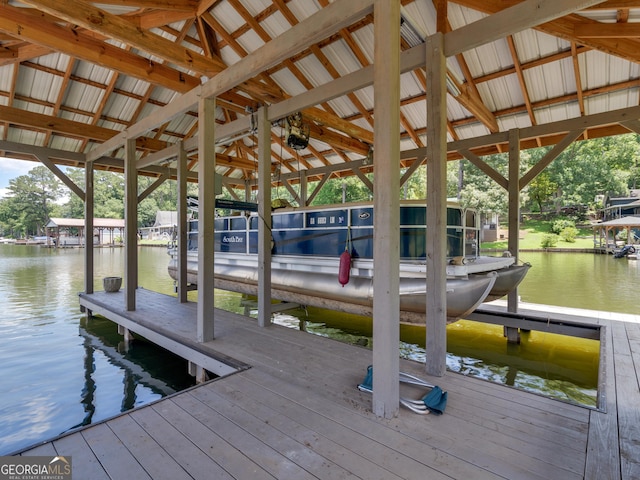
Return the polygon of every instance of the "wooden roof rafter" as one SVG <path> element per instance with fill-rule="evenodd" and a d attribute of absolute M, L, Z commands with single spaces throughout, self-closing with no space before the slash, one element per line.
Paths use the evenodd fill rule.
<path fill-rule="evenodd" d="M 265 33 L 263 41 L 268 42 L 272 39 L 266 33 L 269 25 L 272 29 L 275 24 L 267 25 L 267 19 L 279 12 L 292 26 L 298 22 L 297 16 L 303 7 L 286 0 L 275 0 L 258 13 L 248 13 L 253 6 L 245 0 L 204 0 L 199 2 L 182 0 L 110 0 L 99 2 L 72 0 L 72 2 L 84 3 L 90 6 L 116 5 L 122 7 L 132 7 L 129 12 L 115 16 L 146 35 L 148 30 L 155 29 L 154 32 L 167 33 L 177 38 L 182 34 L 183 43 L 173 41 L 183 49 L 204 52 L 201 56 L 210 62 L 213 57 L 222 64 L 220 50 L 228 46 L 239 45 L 238 39 L 251 30 L 261 37 L 261 30 Z M 129 65 L 128 60 L 137 58 L 147 62 L 146 68 L 151 65 L 144 55 L 117 47 L 111 49 L 104 39 L 113 35 L 64 24 L 49 15 L 38 14 L 24 17 L 34 21 L 33 25 L 44 25 L 44 31 L 48 33 L 51 23 L 63 31 L 72 31 L 80 40 L 81 50 L 100 45 L 106 45 L 107 56 L 118 53 L 119 69 L 115 70 L 115 57 L 107 58 L 107 67 L 118 72 L 111 77 L 111 81 L 97 81 L 88 74 L 86 78 L 81 79 L 64 67 L 55 73 L 62 79 L 69 78 L 66 82 L 80 81 L 103 89 L 104 99 L 119 93 L 135 99 L 140 102 L 135 112 L 125 117 L 105 110 L 105 103 L 85 112 L 80 102 L 67 104 L 58 100 L 63 97 L 62 92 L 46 100 L 29 97 L 24 91 L 11 93 L 6 90 L 0 93 L 1 97 L 33 102 L 38 105 L 53 107 L 54 117 L 62 112 L 76 113 L 87 116 L 94 127 L 103 122 L 115 122 L 125 128 L 136 124 L 140 119 L 144 105 L 149 103 L 164 108 L 163 102 L 157 99 L 163 98 L 165 87 L 185 94 L 191 90 L 183 81 L 182 90 L 174 90 L 172 74 L 182 75 L 186 81 L 192 81 L 195 86 L 199 85 L 199 73 L 184 72 L 184 67 L 180 69 L 173 68 L 170 61 L 163 56 L 163 60 L 154 62 L 151 70 L 165 68 L 166 78 L 150 80 L 148 73 L 142 74 L 142 63 Z M 536 102 L 525 101 L 523 105 L 511 105 L 498 111 L 488 111 L 475 83 L 491 80 L 508 74 L 506 69 L 481 77 L 473 78 L 462 54 L 456 55 L 464 80 L 460 82 L 462 96 L 457 100 L 465 109 L 459 109 L 463 114 L 449 120 L 447 127 L 450 135 L 455 140 L 459 140 L 458 132 L 465 132 L 465 126 L 481 121 L 490 131 L 497 131 L 497 117 L 507 116 L 506 125 L 510 124 L 508 117 L 526 112 L 535 125 L 535 109 L 577 102 L 581 116 L 590 106 L 585 104 L 593 96 L 621 89 L 637 87 L 637 80 L 631 79 L 606 85 L 600 85 L 584 93 L 580 84 L 579 55 L 594 48 L 601 48 L 593 42 L 584 42 L 582 38 L 575 38 L 569 50 L 526 62 L 520 60 L 512 41 L 513 60 L 521 68 L 513 67 L 510 72 L 518 74 L 526 98 L 530 96 L 523 78 L 530 78 L 524 74 L 525 70 L 540 65 L 557 61 L 561 58 L 569 58 L 573 61 L 577 87 L 575 95 L 568 94 L 552 98 L 544 98 L 529 85 Z M 341 94 L 341 100 L 350 101 L 357 113 L 346 118 L 339 118 L 329 107 L 330 101 L 318 102 L 315 107 L 305 114 L 305 118 L 316 126 L 311 144 L 301 157 L 309 166 L 318 165 L 316 158 L 325 165 L 338 160 L 349 162 L 355 152 L 359 155 L 367 151 L 372 140 L 372 132 L 359 126 L 367 122 L 367 128 L 373 124 L 373 109 L 364 107 L 365 103 L 357 89 Z M 281 86 L 275 85 L 273 74 L 307 56 L 315 56 L 335 80 L 340 76 L 336 68 L 323 53 L 323 48 L 337 41 L 343 42 L 358 60 L 364 69 L 368 64 L 367 57 L 359 46 L 364 33 L 359 30 L 369 26 L 373 20 L 373 16 L 368 14 L 349 25 L 344 26 L 331 35 L 310 45 L 305 49 L 290 56 L 284 62 L 271 66 L 260 73 L 259 77 L 252 79 L 255 92 L 231 90 L 220 95 L 216 103 L 225 113 L 225 123 L 235 120 L 227 117 L 226 112 L 233 112 L 240 116 L 246 116 L 248 106 L 255 108 L 260 101 L 256 97 L 271 99 L 274 104 L 287 98 L 285 81 Z M 244 13 L 246 24 L 236 29 L 230 28 L 225 37 L 204 20 L 207 16 L 211 16 L 217 6 L 221 5 Z M 158 125 L 140 137 L 144 141 L 162 138 L 168 139 L 192 138 L 198 126 L 194 123 L 181 122 L 179 133 L 166 131 L 168 123 Z M 420 146 L 421 136 L 425 133 L 415 109 L 406 108 L 401 114 L 403 139 L 410 138 L 416 147 Z M 29 64 L 23 60 L 10 60 L 15 53 L 9 48 L 26 48 L 33 45 L 18 37 L 0 34 L 0 68 L 6 62 L 15 61 L 17 69 Z M 35 124 L 24 127 L 39 131 L 45 131 L 50 138 L 55 134 L 77 138 L 68 124 L 63 126 L 54 118 L 53 129 L 41 129 L 42 123 L 38 119 Z M 602 8 L 618 8 L 617 22 L 626 21 L 629 17 L 630 9 L 639 8 L 638 2 L 615 2 L 609 1 L 602 4 Z M 151 85 L 145 90 L 127 91 L 127 87 L 114 83 L 113 78 L 123 78 L 123 83 L 131 76 L 149 81 Z M 580 15 L 570 15 L 546 24 L 562 30 L 565 21 L 569 20 L 577 25 L 600 24 Z M 521 2 L 514 0 L 489 0 L 481 2 L 486 8 L 499 10 Z M 52 71 L 56 69 L 53 62 L 32 61 L 32 66 L 40 71 Z M 402 108 L 425 100 L 423 95 L 402 99 Z M 419 67 L 413 70 L 413 75 L 424 88 L 424 73 Z M 622 59 L 629 55 L 631 42 L 622 42 Z M 82 149 L 102 140 L 85 137 Z M 85 60 L 92 63 L 99 63 L 67 51 L 80 63 Z M 464 5 L 471 5 L 478 0 L 462 0 L 455 2 Z M 33 3 L 56 3 L 51 0 L 24 0 Z M 318 0 L 318 4 L 323 8 L 333 3 L 326 0 Z M 48 52 L 55 51 L 47 44 L 36 48 Z M 272 151 L 276 159 L 278 147 L 274 141 Z M 303 83 L 305 88 L 310 89 L 314 86 L 307 80 Z M 330 145 L 328 149 L 318 145 L 317 140 Z M 402 5 L 410 5 L 415 0 L 402 0 Z M 148 143 L 143 155 L 153 152 Z M 287 160 L 293 169 L 298 168 L 295 161 Z M 253 49 L 251 45 L 240 56 L 245 56 Z M 23 14 L 30 9 L 21 8 L 18 13 Z M 572 30 L 574 37 L 582 26 Z M 606 48 L 611 48 L 612 43 L 603 42 Z M 18 0 L 10 5 L 2 4 L 0 8 L 17 4 Z M 537 144 L 544 144 L 544 139 L 538 139 Z M 303 152 L 287 152 L 292 156 Z M 242 174 L 246 176 L 250 170 L 244 169 Z M 193 111 L 187 111 L 186 115 L 195 115 Z M 495 149 L 500 150 L 503 144 L 498 144 Z M 304 77 L 298 68 L 299 79 Z M 236 168 L 233 176 L 239 175 Z M 637 43 L 635 39 L 625 39 Z M 116 150 L 116 154 L 121 154 L 121 150 Z M 207 32 L 211 35 L 207 41 Z M 0 19 L 1 28 L 4 20 Z"/>

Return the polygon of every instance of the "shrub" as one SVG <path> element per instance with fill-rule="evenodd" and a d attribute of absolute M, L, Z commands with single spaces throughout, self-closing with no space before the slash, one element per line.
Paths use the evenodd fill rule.
<path fill-rule="evenodd" d="M 575 243 L 576 239 L 577 236 L 579 232 L 577 228 L 572 226 L 567 226 L 569 227 L 565 227 L 560 233 L 560 236 L 563 241 L 570 243 Z"/>
<path fill-rule="evenodd" d="M 545 234 L 542 238 L 541 243 L 541 247 L 544 248 L 551 248 L 556 246 L 558 241 L 558 235 L 554 234 Z"/>
<path fill-rule="evenodd" d="M 559 235 L 565 229 L 569 227 L 575 227 L 575 221 L 568 218 L 559 218 L 552 223 L 551 228 L 551 232 Z"/>

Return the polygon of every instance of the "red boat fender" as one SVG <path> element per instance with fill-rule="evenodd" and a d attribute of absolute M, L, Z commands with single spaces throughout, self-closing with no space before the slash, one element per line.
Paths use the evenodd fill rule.
<path fill-rule="evenodd" d="M 340 257 L 339 268 L 339 272 L 338 279 L 340 284 L 344 287 L 349 281 L 351 265 L 351 256 L 348 250 L 345 250 Z"/>

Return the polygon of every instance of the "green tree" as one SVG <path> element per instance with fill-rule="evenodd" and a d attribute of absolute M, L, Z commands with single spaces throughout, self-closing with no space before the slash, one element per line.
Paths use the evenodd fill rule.
<path fill-rule="evenodd" d="M 64 192 L 61 182 L 44 166 L 39 166 L 32 169 L 26 174 L 10 180 L 8 188 L 8 198 L 3 199 L 2 217 L 3 229 L 7 229 L 15 236 L 23 236 L 43 234 L 46 223 L 50 215 L 54 202 L 61 198 Z"/>
<path fill-rule="evenodd" d="M 549 172 L 545 170 L 542 172 L 531 181 L 528 187 L 528 194 L 530 199 L 537 204 L 540 213 L 544 212 L 546 206 L 552 198 L 559 188 L 558 184 L 553 181 Z"/>
<path fill-rule="evenodd" d="M 464 178 L 460 183 L 462 187 L 458 194 L 462 205 L 465 207 L 470 207 L 475 209 L 482 213 L 487 213 L 491 212 L 503 215 L 507 213 L 508 207 L 508 195 L 506 190 L 469 161 L 463 159 L 461 168 L 464 172 Z M 492 155 L 482 158 L 486 163 L 503 176 L 507 177 L 508 165 L 508 155 L 497 154 L 499 155 Z"/>
<path fill-rule="evenodd" d="M 322 187 L 320 191 L 312 201 L 312 205 L 324 205 L 342 203 L 343 193 L 344 192 L 346 203 L 362 201 L 369 201 L 372 197 L 372 193 L 364 183 L 355 175 L 350 177 L 338 178 L 328 180 Z"/>
<path fill-rule="evenodd" d="M 94 216 L 97 218 L 124 218 L 124 182 L 123 175 L 119 173 L 95 170 L 94 175 Z M 71 192 L 69 201 L 64 206 L 62 210 L 65 217 L 70 218 L 84 218 L 84 201 Z M 83 169 L 69 168 L 67 172 L 68 177 L 83 190 L 85 190 L 85 174 Z"/>

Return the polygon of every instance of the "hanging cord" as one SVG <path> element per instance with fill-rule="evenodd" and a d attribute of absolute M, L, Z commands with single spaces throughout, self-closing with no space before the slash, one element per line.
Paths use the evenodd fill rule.
<path fill-rule="evenodd" d="M 296 151 L 297 165 L 298 175 L 299 179 L 298 188 L 298 205 L 301 207 L 306 206 L 302 204 L 302 178 L 301 167 L 300 156 L 298 151 Z"/>
<path fill-rule="evenodd" d="M 253 154 L 254 171 L 256 174 L 257 179 L 258 165 L 258 156 L 256 153 L 256 134 L 258 129 L 256 115 L 257 111 L 249 107 L 251 114 L 251 133 L 252 147 L 251 147 Z M 258 217 L 262 222 L 262 224 L 266 226 L 267 224 L 264 217 L 258 212 L 256 212 Z M 272 228 L 270 224 L 268 227 L 269 234 L 272 235 Z M 270 201 L 270 194 L 269 196 L 269 203 Z M 273 236 L 272 241 L 273 243 Z"/>
<path fill-rule="evenodd" d="M 281 124 L 281 128 L 280 149 L 280 161 L 282 161 L 283 157 L 283 153 L 284 131 L 284 124 Z M 281 169 L 280 167 L 277 171 L 276 193 L 276 197 L 279 198 L 280 196 L 280 181 Z"/>
<path fill-rule="evenodd" d="M 352 248 L 351 229 L 351 225 L 347 226 L 347 237 L 345 243 L 345 251 L 347 251 L 350 255 L 352 252 Z"/>

